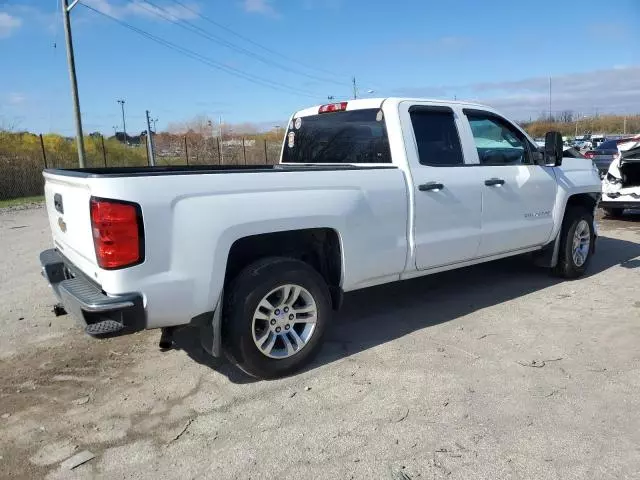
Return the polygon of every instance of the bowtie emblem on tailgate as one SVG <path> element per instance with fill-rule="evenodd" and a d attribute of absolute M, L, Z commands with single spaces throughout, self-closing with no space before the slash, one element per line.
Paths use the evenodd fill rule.
<path fill-rule="evenodd" d="M 58 193 L 57 192 L 54 196 L 54 206 L 56 210 L 57 211 L 62 214 L 64 214 L 64 210 L 62 198 L 62 195 Z"/>
<path fill-rule="evenodd" d="M 58 225 L 61 231 L 64 233 L 67 231 L 67 226 L 62 217 L 59 217 L 58 220 Z"/>

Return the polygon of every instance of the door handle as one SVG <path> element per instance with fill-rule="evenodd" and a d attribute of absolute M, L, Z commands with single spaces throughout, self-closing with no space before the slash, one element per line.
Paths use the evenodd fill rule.
<path fill-rule="evenodd" d="M 484 182 L 486 186 L 501 186 L 505 184 L 505 183 L 504 179 L 496 178 L 493 178 L 489 179 L 484 181 L 486 182 Z"/>
<path fill-rule="evenodd" d="M 427 183 L 419 185 L 418 188 L 421 191 L 437 191 L 441 190 L 445 187 L 442 183 L 438 182 L 427 182 Z"/>

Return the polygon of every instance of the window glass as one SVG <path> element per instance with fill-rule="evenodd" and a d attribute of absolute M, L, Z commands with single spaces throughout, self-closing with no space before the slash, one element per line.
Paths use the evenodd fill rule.
<path fill-rule="evenodd" d="M 527 148 L 526 138 L 520 132 L 510 125 L 496 117 L 490 116 L 484 116 L 480 114 L 467 114 L 475 142 L 478 153 L 479 159 L 481 165 L 518 165 L 530 163 Z"/>
<path fill-rule="evenodd" d="M 464 164 L 463 156 L 460 142 L 454 119 L 453 112 L 449 111 L 431 110 L 417 108 L 409 112 L 417 144 L 420 164 L 434 166 L 455 166 Z"/>
<path fill-rule="evenodd" d="M 365 163 L 391 163 L 391 158 L 385 122 L 381 109 L 360 109 L 359 110 L 324 113 L 299 118 L 292 122 L 288 129 L 282 156 L 282 163 L 344 163 L 348 164 Z"/>

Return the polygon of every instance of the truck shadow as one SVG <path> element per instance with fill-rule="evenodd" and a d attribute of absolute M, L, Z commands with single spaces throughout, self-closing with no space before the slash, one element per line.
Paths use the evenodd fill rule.
<path fill-rule="evenodd" d="M 547 269 L 535 267 L 527 257 L 520 256 L 427 276 L 421 278 L 374 287 L 346 294 L 343 307 L 326 336 L 325 345 L 316 359 L 306 370 L 311 370 L 317 367 L 391 341 L 421 329 L 453 320 L 478 310 L 493 306 L 552 286 L 565 281 L 550 275 Z M 608 237 L 599 237 L 597 251 L 590 264 L 588 276 L 597 275 L 614 266 L 619 265 L 630 267 L 634 257 L 640 256 L 640 244 Z M 196 361 L 210 367 L 227 376 L 233 383 L 245 383 L 256 381 L 224 360 L 212 358 L 201 349 L 196 329 L 184 329 L 175 336 L 176 347 L 183 350 Z"/>

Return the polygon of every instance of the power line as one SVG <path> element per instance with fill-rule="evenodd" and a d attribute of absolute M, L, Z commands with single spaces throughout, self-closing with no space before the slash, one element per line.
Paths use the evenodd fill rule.
<path fill-rule="evenodd" d="M 92 11 L 117 23 L 126 28 L 168 48 L 209 66 L 213 68 L 257 84 L 288 93 L 292 93 L 313 98 L 318 98 L 322 96 L 311 92 L 293 87 L 279 82 L 277 83 L 251 74 L 230 66 L 224 65 L 189 49 L 163 39 L 110 15 L 100 11 L 84 3 L 78 2 L 84 7 Z"/>
<path fill-rule="evenodd" d="M 279 52 L 265 46 L 245 36 L 199 12 L 178 0 L 170 0 L 174 3 L 178 5 L 187 11 L 213 25 L 229 33 L 242 40 L 278 57 L 312 70 L 335 76 L 335 72 L 320 68 L 316 66 L 310 65 L 293 58 L 286 56 Z"/>
<path fill-rule="evenodd" d="M 314 80 L 346 86 L 346 83 L 305 73 L 305 72 L 284 65 L 231 42 L 204 29 L 186 20 L 179 18 L 165 8 L 158 5 L 149 0 L 143 0 L 138 4 L 147 11 L 171 23 L 187 30 L 217 44 L 222 45 L 230 49 L 255 59 L 266 64 L 283 70 L 292 73 L 306 77 Z M 144 4 L 148 4 L 151 8 L 148 7 Z"/>

